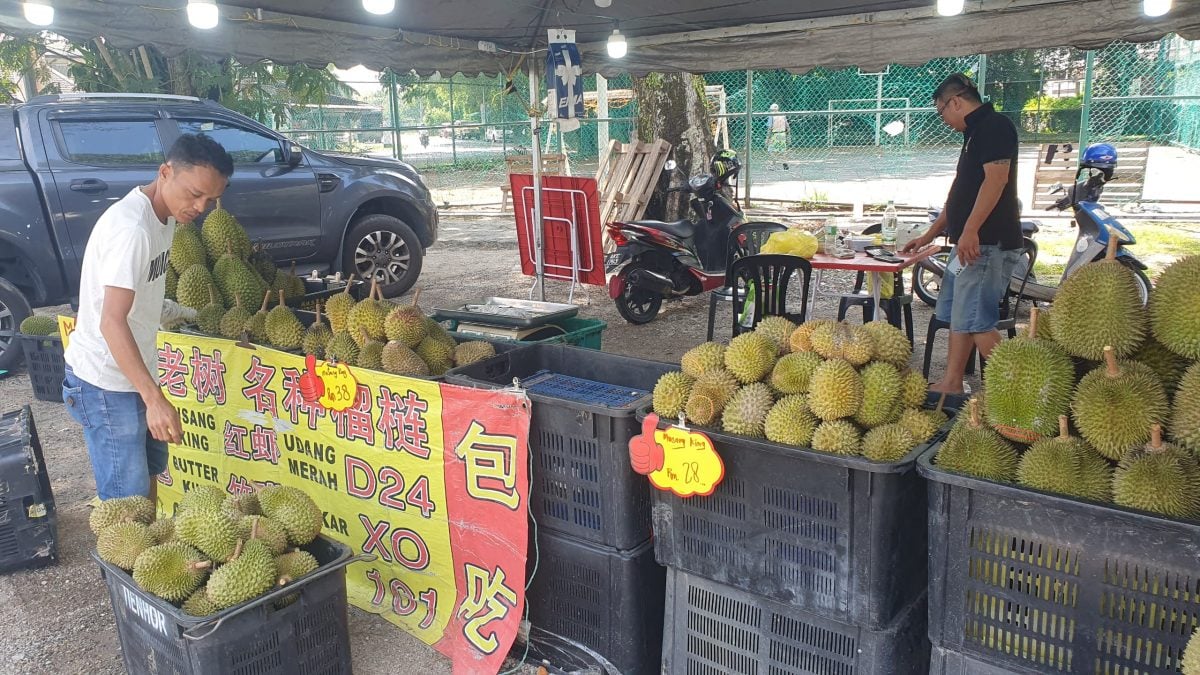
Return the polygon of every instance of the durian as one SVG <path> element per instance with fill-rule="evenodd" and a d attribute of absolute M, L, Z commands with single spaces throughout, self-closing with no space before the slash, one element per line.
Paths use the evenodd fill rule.
<path fill-rule="evenodd" d="M 916 446 L 918 442 L 904 425 L 897 423 L 883 425 L 867 431 L 862 440 L 862 455 L 875 462 L 897 462 L 904 458 Z"/>
<path fill-rule="evenodd" d="M 271 552 L 262 542 L 255 540 L 244 542 L 237 540 L 235 552 L 228 563 L 221 566 L 213 572 L 206 586 L 208 598 L 221 610 L 258 597 L 275 586 L 277 579 L 277 569 Z"/>
<path fill-rule="evenodd" d="M 921 372 L 914 370 L 906 370 L 901 373 L 900 380 L 899 406 L 907 408 L 915 408 L 924 405 L 928 394 L 928 383 Z"/>
<path fill-rule="evenodd" d="M 329 298 L 326 304 L 326 313 L 328 317 L 331 329 L 334 333 L 345 331 L 347 326 L 347 321 L 349 313 L 356 303 L 350 292 L 355 277 L 351 275 L 342 291 Z"/>
<path fill-rule="evenodd" d="M 177 283 L 176 300 L 179 304 L 193 309 L 200 310 L 214 301 L 216 294 L 216 288 L 209 270 L 203 265 L 192 265 L 182 272 Z"/>
<path fill-rule="evenodd" d="M 271 292 L 266 290 L 260 309 L 247 321 L 246 330 L 249 334 L 252 342 L 260 344 L 266 344 L 268 339 L 266 329 L 266 320 L 269 314 L 268 308 L 271 297 Z"/>
<path fill-rule="evenodd" d="M 332 331 L 327 323 L 322 320 L 321 304 L 317 303 L 315 310 L 315 321 L 304 330 L 301 348 L 303 353 L 313 355 L 319 359 L 325 358 L 325 346 L 333 336 Z"/>
<path fill-rule="evenodd" d="M 1200 518 L 1200 469 L 1195 456 L 1179 447 L 1164 443 L 1160 426 L 1154 425 L 1149 433 L 1150 441 L 1143 449 L 1130 452 L 1120 463 L 1113 476 L 1113 502 L 1121 506 L 1147 511 L 1173 518 L 1191 520 Z"/>
<path fill-rule="evenodd" d="M 220 300 L 216 290 L 211 286 L 209 287 L 210 299 L 208 304 L 197 311 L 196 318 L 196 324 L 201 332 L 214 336 L 219 334 L 221 320 L 226 312 L 225 307 Z"/>
<path fill-rule="evenodd" d="M 387 337 L 385 327 L 386 319 L 390 308 L 384 306 L 373 297 L 377 282 L 372 280 L 371 295 L 355 304 L 349 312 L 347 320 L 347 329 L 361 348 L 367 339 L 378 340 L 383 340 Z"/>
<path fill-rule="evenodd" d="M 883 320 L 875 320 L 864 325 L 866 332 L 870 335 L 875 359 L 881 361 L 889 363 L 899 369 L 907 368 L 912 357 L 913 345 L 902 330 Z"/>
<path fill-rule="evenodd" d="M 1114 461 L 1120 461 L 1127 452 L 1148 442 L 1150 426 L 1161 423 L 1167 418 L 1168 410 L 1166 395 L 1158 378 L 1148 367 L 1133 361 L 1118 362 L 1113 349 L 1106 347 L 1103 353 L 1105 364 L 1089 373 L 1080 380 L 1071 404 L 1072 415 L 1077 428 L 1084 439 L 1102 455 Z"/>
<path fill-rule="evenodd" d="M 874 354 L 874 347 L 872 335 L 864 326 L 852 326 L 844 322 L 829 322 L 818 326 L 809 337 L 813 350 L 826 359 L 842 359 L 857 367 L 864 365 L 872 359 Z"/>
<path fill-rule="evenodd" d="M 936 435 L 940 427 L 927 412 L 932 412 L 914 408 L 908 408 L 902 412 L 897 423 L 904 427 L 914 439 L 916 443 L 926 443 Z"/>
<path fill-rule="evenodd" d="M 453 358 L 454 364 L 459 367 L 468 365 L 482 361 L 492 357 L 496 354 L 494 346 L 489 342 L 481 340 L 471 341 L 458 344 L 455 348 Z"/>
<path fill-rule="evenodd" d="M 1058 346 L 1035 337 L 1039 320 L 1039 310 L 1035 307 L 1031 312 L 1028 335 L 1004 341 L 995 347 L 989 357 L 984 375 L 984 384 L 987 392 L 986 407 L 988 420 L 999 433 L 1010 440 L 1028 444 L 1044 438 L 1052 438 L 1058 431 L 1058 417 L 1068 412 L 1075 378 L 1074 363 Z"/>
<path fill-rule="evenodd" d="M 104 529 L 111 525 L 124 522 L 135 522 L 147 525 L 155 521 L 156 507 L 148 498 L 141 496 L 131 496 L 101 501 L 92 511 L 89 517 L 89 524 L 92 531 L 97 534 Z"/>
<path fill-rule="evenodd" d="M 323 513 L 320 507 L 304 492 L 296 488 L 288 486 L 270 486 L 260 489 L 258 495 L 263 514 L 282 525 L 287 533 L 289 543 L 296 546 L 303 546 L 309 544 L 319 535 L 323 525 Z"/>
<path fill-rule="evenodd" d="M 399 341 L 411 349 L 416 347 L 428 334 L 428 328 L 425 317 L 417 303 L 420 295 L 420 288 L 415 293 L 411 304 L 397 306 L 386 315 L 384 327 L 386 336 L 389 341 Z"/>
<path fill-rule="evenodd" d="M 694 382 L 685 407 L 686 418 L 699 426 L 709 426 L 719 419 L 729 399 L 739 389 L 739 383 L 733 375 L 724 369 L 708 371 Z"/>
<path fill-rule="evenodd" d="M 279 579 L 279 585 L 284 586 L 303 577 L 317 570 L 319 566 L 318 562 L 309 552 L 298 550 L 275 557 L 275 561 Z M 299 597 L 298 593 L 284 597 L 276 602 L 275 607 L 280 608 L 292 604 Z"/>
<path fill-rule="evenodd" d="M 358 362 L 359 350 L 357 342 L 346 331 L 334 332 L 334 333 L 325 347 L 325 359 L 329 361 L 335 361 L 347 364 L 354 364 Z"/>
<path fill-rule="evenodd" d="M 814 331 L 826 325 L 836 323 L 831 320 L 826 320 L 822 319 L 809 321 L 799 326 L 793 332 L 789 340 L 792 352 L 806 352 L 815 351 L 811 342 L 811 337 Z"/>
<path fill-rule="evenodd" d="M 1142 299 L 1139 285 L 1133 271 L 1115 259 L 1119 236 L 1110 232 L 1110 245 L 1105 259 L 1085 265 L 1062 282 L 1054 298 L 1052 332 L 1056 343 L 1072 356 L 1097 361 L 1103 357 L 1105 347 L 1112 347 L 1117 356 L 1123 358 L 1132 354 L 1142 342 L 1146 334 L 1147 314 Z M 1186 311 L 1181 305 L 1177 310 Z"/>
<path fill-rule="evenodd" d="M 244 229 L 232 214 L 223 208 L 219 199 L 216 208 L 206 216 L 202 225 L 200 234 L 209 258 L 215 261 L 228 250 L 232 250 L 234 254 L 244 259 L 249 257 L 253 248 L 249 238 Z"/>
<path fill-rule="evenodd" d="M 442 374 L 453 366 L 452 361 L 455 347 L 430 336 L 423 340 L 414 351 L 424 360 L 428 367 L 431 375 L 437 376 Z"/>
<path fill-rule="evenodd" d="M 1156 339 L 1175 354 L 1191 360 L 1200 359 L 1200 314 L 1195 310 L 1200 304 L 1200 255 L 1191 255 L 1180 259 L 1167 266 L 1157 278 L 1150 306 L 1151 326 Z"/>
<path fill-rule="evenodd" d="M 126 571 L 133 570 L 137 557 L 156 544 L 146 525 L 136 522 L 121 522 L 107 526 L 99 532 L 97 539 L 97 552 L 101 559 Z"/>
<path fill-rule="evenodd" d="M 159 545 L 168 543 L 174 539 L 174 520 L 166 518 L 160 518 L 151 523 L 148 527 L 150 533 L 155 543 Z"/>
<path fill-rule="evenodd" d="M 773 369 L 769 380 L 772 387 L 777 391 L 784 395 L 808 393 L 811 377 L 823 361 L 820 356 L 812 352 L 800 352 L 785 355 L 778 360 Z"/>
<path fill-rule="evenodd" d="M 694 379 L 679 371 L 665 373 L 659 378 L 653 390 L 653 409 L 656 414 L 669 420 L 675 419 L 684 408 L 694 383 Z"/>
<path fill-rule="evenodd" d="M 771 339 L 777 346 L 777 355 L 781 356 L 790 352 L 790 336 L 798 326 L 783 316 L 769 316 L 764 318 L 755 326 L 754 331 Z"/>
<path fill-rule="evenodd" d="M 294 350 L 300 348 L 303 342 L 304 327 L 291 309 L 286 306 L 282 293 L 280 293 L 278 305 L 269 311 L 266 321 L 266 325 L 268 341 L 272 346 L 285 350 Z"/>
<path fill-rule="evenodd" d="M 1015 482 L 1019 458 L 1018 452 L 1011 444 L 982 422 L 978 400 L 972 398 L 969 404 L 969 414 L 960 418 L 944 440 L 934 460 L 936 465 L 945 470 L 1003 483 Z"/>
<path fill-rule="evenodd" d="M 1184 375 L 1175 394 L 1170 428 L 1173 441 L 1200 457 L 1200 362 L 1189 367 Z"/>
<path fill-rule="evenodd" d="M 199 232 L 193 224 L 176 224 L 169 256 L 170 266 L 180 275 L 194 265 L 206 266 L 208 262 L 206 251 Z"/>
<path fill-rule="evenodd" d="M 205 579 L 212 564 L 198 551 L 189 545 L 178 542 L 150 547 L 138 556 L 133 567 L 133 579 L 143 590 L 173 603 L 182 602 L 198 589 Z"/>
<path fill-rule="evenodd" d="M 205 617 L 216 613 L 222 609 L 209 599 L 207 592 L 207 586 L 201 586 L 182 604 L 181 608 L 188 616 Z"/>
<path fill-rule="evenodd" d="M 1027 487 L 1097 501 L 1110 501 L 1112 469 L 1108 462 L 1080 439 L 1071 436 L 1068 427 L 1068 418 L 1064 415 L 1059 418 L 1060 433 L 1057 437 L 1044 439 L 1033 444 L 1021 457 L 1017 473 L 1017 483 Z"/>
<path fill-rule="evenodd" d="M 194 547 L 217 563 L 225 563 L 232 557 L 237 543 L 239 530 L 237 520 L 226 511 L 219 508 L 215 510 L 193 510 L 180 513 L 175 519 L 176 539 Z"/>
<path fill-rule="evenodd" d="M 1188 368 L 1190 361 L 1169 350 L 1154 338 L 1150 336 L 1133 355 L 1132 359 L 1149 367 L 1161 379 L 1165 392 L 1169 398 L 1173 396 L 1184 373 Z"/>
<path fill-rule="evenodd" d="M 861 432 L 851 421 L 843 420 L 824 421 L 815 429 L 812 440 L 812 449 L 818 451 L 841 455 L 858 455 L 861 450 Z"/>
<path fill-rule="evenodd" d="M 725 367 L 743 384 L 760 382 L 770 374 L 775 364 L 777 353 L 777 345 L 769 338 L 754 332 L 740 334 L 733 338 L 724 354 Z"/>
<path fill-rule="evenodd" d="M 864 388 L 862 379 L 853 366 L 847 361 L 836 359 L 824 362 L 815 371 L 810 382 L 809 391 L 809 407 L 820 419 L 828 421 L 854 416 L 862 405 Z"/>
<path fill-rule="evenodd" d="M 683 372 L 694 379 L 698 379 L 708 372 L 725 370 L 725 355 L 726 349 L 725 345 L 714 342 L 705 342 L 685 352 L 681 359 L 681 368 Z"/>
<path fill-rule="evenodd" d="M 775 403 L 770 390 L 766 383 L 754 382 L 740 389 L 730 398 L 722 414 L 722 424 L 725 432 L 755 438 L 764 437 L 764 426 L 767 415 Z M 775 344 L 770 343 L 773 350 Z"/>
<path fill-rule="evenodd" d="M 222 337 L 233 340 L 240 339 L 245 331 L 248 323 L 252 316 L 241 304 L 241 298 L 235 298 L 235 305 L 224 313 L 219 323 L 219 332 Z"/>
<path fill-rule="evenodd" d="M 372 370 L 382 370 L 382 353 L 385 344 L 367 336 L 364 328 L 362 331 L 362 338 L 359 343 L 359 353 L 356 365 L 361 368 Z"/>
<path fill-rule="evenodd" d="M 221 509 L 227 497 L 227 493 L 221 488 L 210 485 L 195 485 L 183 495 L 177 506 L 177 514 L 195 511 L 213 511 Z"/>
<path fill-rule="evenodd" d="M 383 370 L 388 373 L 410 377 L 426 377 L 430 374 L 428 365 L 410 348 L 400 341 L 392 340 L 384 346 L 381 356 Z"/>
<path fill-rule="evenodd" d="M 19 328 L 19 332 L 24 335 L 33 336 L 45 336 L 56 335 L 59 331 L 57 319 L 55 317 L 47 315 L 32 315 L 21 321 Z"/>
<path fill-rule="evenodd" d="M 808 408 L 805 398 L 799 394 L 782 397 L 770 410 L 764 420 L 764 433 L 767 439 L 773 442 L 789 445 L 806 447 L 811 443 L 818 421 Z"/>
<path fill-rule="evenodd" d="M 886 362 L 876 362 L 868 365 L 862 369 L 861 376 L 863 394 L 861 404 L 854 416 L 856 422 L 865 427 L 872 428 L 895 421 L 900 411 L 898 404 L 901 387 L 901 380 L 896 367 Z"/>

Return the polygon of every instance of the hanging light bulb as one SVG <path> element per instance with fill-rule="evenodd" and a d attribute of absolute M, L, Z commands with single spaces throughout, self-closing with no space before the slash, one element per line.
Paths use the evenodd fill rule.
<path fill-rule="evenodd" d="M 395 0 L 363 0 L 363 7 L 367 12 L 378 15 L 385 15 L 394 11 L 396 5 Z"/>
<path fill-rule="evenodd" d="M 1143 5 L 1144 14 L 1149 17 L 1159 17 L 1168 13 L 1172 7 L 1172 0 L 1144 0 Z"/>
<path fill-rule="evenodd" d="M 52 24 L 54 19 L 54 8 L 49 4 L 49 0 L 28 0 L 23 3 L 23 13 L 26 20 L 30 23 L 39 26 L 47 26 Z"/>
<path fill-rule="evenodd" d="M 609 56 L 614 59 L 619 59 L 626 56 L 628 49 L 628 45 L 625 37 L 618 29 L 614 29 L 612 35 L 609 36 L 607 44 L 607 51 Z"/>
<path fill-rule="evenodd" d="M 602 8 L 609 8 L 612 4 L 612 0 L 594 0 L 597 7 Z"/>
<path fill-rule="evenodd" d="M 954 16 L 962 13 L 964 6 L 964 0 L 937 0 L 937 11 L 940 16 Z"/>
<path fill-rule="evenodd" d="M 187 6 L 187 14 L 189 22 L 194 27 L 205 30 L 214 28 L 218 25 L 219 19 L 219 10 L 216 4 L 215 0 L 189 0 Z"/>

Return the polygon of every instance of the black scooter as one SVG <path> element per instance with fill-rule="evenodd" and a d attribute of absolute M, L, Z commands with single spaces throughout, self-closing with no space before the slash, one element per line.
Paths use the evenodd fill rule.
<path fill-rule="evenodd" d="M 609 223 L 607 230 L 617 249 L 607 270 L 612 276 L 609 283 L 609 293 L 622 317 L 632 324 L 644 324 L 653 320 L 659 312 L 663 301 L 698 295 L 724 286 L 730 234 L 745 221 L 740 207 L 727 191 L 727 184 L 736 174 L 726 175 L 723 180 L 711 173 L 691 178 L 685 186 L 671 188 L 667 192 L 689 192 L 694 218 L 671 223 L 647 220 Z M 664 170 L 676 171 L 675 161 L 668 161 Z"/>

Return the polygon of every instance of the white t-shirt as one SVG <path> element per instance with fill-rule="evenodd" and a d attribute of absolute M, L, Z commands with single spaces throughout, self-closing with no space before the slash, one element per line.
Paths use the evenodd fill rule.
<path fill-rule="evenodd" d="M 105 286 L 134 290 L 134 301 L 128 317 L 128 322 L 142 358 L 152 376 L 157 376 L 156 336 L 161 319 L 170 249 L 175 231 L 175 219 L 171 216 L 165 225 L 157 218 L 149 198 L 139 187 L 108 208 L 98 221 L 89 238 L 82 267 L 77 324 L 64 357 L 78 378 L 100 388 L 112 391 L 132 392 L 136 389 L 118 367 L 100 330 Z"/>

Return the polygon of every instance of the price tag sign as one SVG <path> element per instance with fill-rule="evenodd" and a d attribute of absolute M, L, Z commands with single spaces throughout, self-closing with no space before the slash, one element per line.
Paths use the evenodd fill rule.
<path fill-rule="evenodd" d="M 76 317 L 63 316 L 59 315 L 57 318 L 58 327 L 64 350 L 69 346 L 69 339 L 71 334 L 75 330 L 76 324 Z"/>
<path fill-rule="evenodd" d="M 631 467 L 637 472 L 648 476 L 653 486 L 658 489 L 671 492 L 681 497 L 710 496 L 724 478 L 725 470 L 723 462 L 709 437 L 701 432 L 681 426 L 672 426 L 664 430 L 657 429 L 659 417 L 652 413 L 644 419 L 642 433 L 629 441 Z"/>
<path fill-rule="evenodd" d="M 338 363 L 322 362 L 313 373 L 323 384 L 323 393 L 319 399 L 319 403 L 328 410 L 337 411 L 343 411 L 354 405 L 357 395 L 358 382 L 349 369 L 344 363 Z"/>

